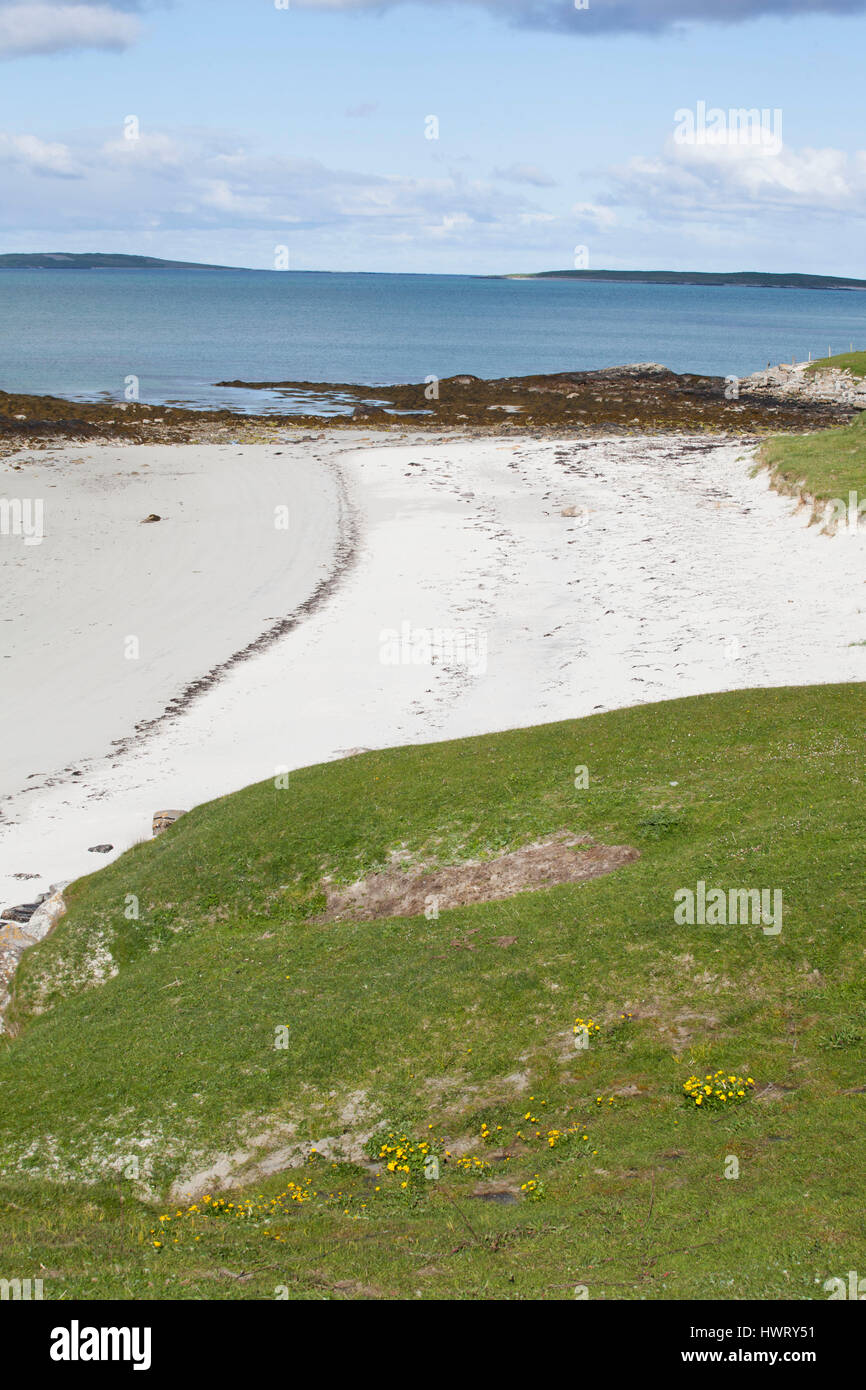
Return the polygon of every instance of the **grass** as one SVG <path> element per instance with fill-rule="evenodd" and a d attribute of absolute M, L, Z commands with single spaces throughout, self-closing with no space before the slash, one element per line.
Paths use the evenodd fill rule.
<path fill-rule="evenodd" d="M 27 954 L 18 975 L 13 1038 L 0 1041 L 0 1209 L 4 1232 L 0 1278 L 43 1277 L 46 1298 L 572 1298 L 579 1284 L 595 1299 L 825 1298 L 822 1280 L 866 1267 L 866 1140 L 863 756 L 866 687 L 851 685 L 720 694 L 451 743 L 379 752 L 292 773 L 287 791 L 266 783 L 204 806 L 69 891 L 70 911 L 53 936 Z M 323 872 L 344 883 L 384 866 L 397 848 L 415 863 L 490 855 L 566 827 L 641 849 L 641 859 L 607 877 L 418 919 L 318 924 Z M 709 885 L 781 888 L 784 930 L 674 925 L 674 892 L 703 879 Z M 244 1152 L 250 1185 L 221 1194 L 233 1209 L 168 1200 L 172 1180 Z M 719 1069 L 755 1079 L 754 1094 L 732 1109 L 703 1113 L 682 1095 L 687 1078 Z M 373 1173 L 366 1160 L 389 1130 L 431 1147 L 441 1163 L 438 1181 L 418 1171 Z M 295 1151 L 300 1165 L 265 1176 L 252 1165 L 274 1150 Z M 574 1045 L 577 1016 L 600 1025 L 584 1050 Z M 511 1194 L 507 1204 L 483 1199 L 491 1181 Z M 574 789 L 574 765 L 589 766 L 589 789 Z"/>
<path fill-rule="evenodd" d="M 806 371 L 811 373 L 829 369 L 848 370 L 855 376 L 862 377 L 866 376 L 866 352 L 861 351 L 838 354 L 816 360 L 807 366 Z"/>
<path fill-rule="evenodd" d="M 866 411 L 848 425 L 806 434 L 773 436 L 762 445 L 759 454 L 760 463 L 769 469 L 775 485 L 781 490 L 796 495 L 805 495 L 819 503 L 826 503 L 838 499 L 848 508 L 849 492 L 855 492 L 859 501 L 866 497 Z"/>

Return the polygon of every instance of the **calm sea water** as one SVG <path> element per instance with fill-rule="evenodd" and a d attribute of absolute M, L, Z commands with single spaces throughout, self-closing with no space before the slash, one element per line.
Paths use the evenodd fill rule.
<path fill-rule="evenodd" d="M 92 400 L 123 399 L 126 377 L 138 377 L 142 402 L 249 410 L 291 410 L 297 397 L 215 387 L 223 379 L 347 382 L 375 386 L 467 372 L 486 377 L 595 368 L 629 362 L 658 361 L 677 371 L 743 375 L 779 361 L 866 347 L 866 294 L 858 292 L 489 280 L 469 277 L 233 271 L 134 270 L 56 271 L 1 270 L 0 275 L 0 389 Z M 325 413 L 349 408 L 331 393 L 321 393 L 318 404 Z"/>

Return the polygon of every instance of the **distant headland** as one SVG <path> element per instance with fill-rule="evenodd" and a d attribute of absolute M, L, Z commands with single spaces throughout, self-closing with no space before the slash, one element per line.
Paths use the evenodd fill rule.
<path fill-rule="evenodd" d="M 567 269 L 561 270 L 490 277 L 513 280 L 573 280 L 621 282 L 671 285 L 676 284 L 699 286 L 734 286 L 768 288 L 794 288 L 828 290 L 866 290 L 866 280 L 846 277 L 791 273 L 750 272 L 642 271 Z"/>
<path fill-rule="evenodd" d="M 162 259 L 140 255 L 130 255 L 110 253 L 10 253 L 0 255 L 0 269 L 184 269 L 207 270 L 232 270 L 241 268 L 219 265 Z"/>
<path fill-rule="evenodd" d="M 866 290 L 866 279 L 811 274 L 747 271 L 735 272 L 665 271 L 651 270 L 564 269 L 549 271 L 492 275 L 474 274 L 466 278 L 526 281 L 561 280 L 695 286 L 733 286 L 767 288 L 794 288 L 824 290 Z M 0 254 L 0 269 L 129 269 L 225 271 L 247 270 L 253 273 L 255 268 L 212 264 L 115 253 L 88 253 L 45 252 Z M 307 274 L 323 273 L 336 274 L 358 272 L 329 272 L 301 271 Z M 371 272 L 383 274 L 395 272 Z"/>
<path fill-rule="evenodd" d="M 686 270 L 540 270 L 514 275 L 471 275 L 470 279 L 586 279 L 590 281 L 611 281 L 634 285 L 737 285 L 759 289 L 866 289 L 866 279 L 857 279 L 843 275 L 804 275 L 755 270 L 721 271 Z M 162 260 L 157 256 L 126 256 L 113 252 L 9 252 L 0 257 L 0 270 L 254 270 L 248 265 L 211 265 L 203 261 L 182 261 Z"/>

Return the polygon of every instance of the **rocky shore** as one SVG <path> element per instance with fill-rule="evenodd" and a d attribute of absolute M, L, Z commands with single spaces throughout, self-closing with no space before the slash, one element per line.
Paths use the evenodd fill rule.
<path fill-rule="evenodd" d="M 847 421 L 866 404 L 866 386 L 846 372 L 807 373 L 807 363 L 776 367 L 741 379 L 674 373 L 658 363 L 641 363 L 596 370 L 488 380 L 465 374 L 413 384 L 376 387 L 303 381 L 219 382 L 217 386 L 290 392 L 294 399 L 310 397 L 311 413 L 236 414 L 229 411 L 192 411 L 131 402 L 82 403 L 56 398 L 0 393 L 0 454 L 37 442 L 65 439 L 139 443 L 262 443 L 286 427 L 337 430 L 363 425 L 365 429 L 413 429 L 435 433 L 447 429 L 481 437 L 502 432 L 557 436 L 574 434 L 659 434 L 698 431 L 734 434 L 816 429 Z M 318 404 L 323 397 L 339 399 L 346 414 L 322 416 Z"/>
<path fill-rule="evenodd" d="M 809 361 L 775 366 L 745 378 L 740 385 L 741 396 L 763 399 L 785 399 L 809 404 L 818 403 L 834 404 L 857 410 L 866 409 L 866 378 L 855 376 L 849 369 L 827 368 L 815 370 Z"/>
<path fill-rule="evenodd" d="M 396 418 L 422 430 L 446 427 L 474 433 L 527 432 L 555 435 L 581 433 L 656 434 L 701 431 L 734 434 L 816 429 L 848 421 L 856 409 L 852 402 L 834 395 L 810 395 L 790 389 L 787 379 L 780 376 L 777 389 L 752 389 L 752 378 L 738 379 L 674 373 L 659 363 L 639 363 L 596 370 L 487 380 L 465 374 L 419 384 L 376 387 L 373 403 L 371 388 L 348 385 L 287 382 L 221 382 L 216 385 L 248 389 L 335 392 L 357 399 L 351 420 L 369 427 L 394 427 Z"/>

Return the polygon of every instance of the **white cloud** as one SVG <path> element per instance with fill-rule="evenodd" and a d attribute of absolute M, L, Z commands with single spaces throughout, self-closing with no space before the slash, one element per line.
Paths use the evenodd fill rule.
<path fill-rule="evenodd" d="M 608 207 L 590 203 L 577 203 L 572 208 L 572 213 L 580 225 L 588 223 L 597 230 L 608 228 L 616 224 L 618 216 Z"/>
<path fill-rule="evenodd" d="M 389 176 L 331 168 L 314 159 L 269 158 L 234 138 L 201 131 L 169 135 L 142 130 L 137 140 L 119 137 L 75 145 L 49 145 L 29 135 L 0 134 L 0 162 L 6 162 L 0 228 L 43 227 L 54 235 L 87 225 L 96 231 L 127 227 L 133 236 L 141 228 L 158 226 L 164 229 L 257 229 L 269 234 L 289 225 L 322 235 L 354 236 L 360 245 L 402 237 L 470 237 L 516 229 L 522 216 L 538 211 L 520 191 L 506 193 L 489 183 L 467 179 L 458 173 L 423 179 Z M 50 173 L 80 176 L 68 184 L 60 201 L 33 175 Z"/>
<path fill-rule="evenodd" d="M 184 144 L 159 132 L 134 131 L 130 138 L 126 136 L 105 142 L 101 148 L 102 156 L 117 168 L 131 168 L 140 172 L 144 170 L 167 172 L 182 170 L 189 153 Z"/>
<path fill-rule="evenodd" d="M 255 219 L 269 216 L 269 200 L 265 197 L 242 193 L 233 188 L 227 179 L 202 179 L 198 193 L 200 206 L 205 209 L 210 209 L 233 218 L 247 219 L 251 217 Z"/>
<path fill-rule="evenodd" d="M 538 187 L 550 187 L 555 186 L 555 180 L 548 174 L 537 166 L 528 164 L 514 163 L 504 168 L 497 168 L 493 170 L 493 177 L 502 180 L 530 185 Z"/>
<path fill-rule="evenodd" d="M 590 0 L 582 9 L 569 0 L 419 0 L 427 4 L 444 8 L 460 5 L 488 10 L 498 17 L 522 26 L 589 35 L 623 31 L 657 33 L 678 25 L 693 23 L 731 24 L 765 16 L 789 17 L 806 14 L 848 15 L 866 12 L 866 0 L 717 0 L 716 4 L 703 0 Z M 404 3 L 420 3 L 416 0 L 291 0 L 294 7 L 333 12 L 373 9 L 380 11 Z"/>
<path fill-rule="evenodd" d="M 131 45 L 138 37 L 140 30 L 139 21 L 133 16 L 109 5 L 31 3 L 27 0 L 5 3 L 0 0 L 0 60 L 32 55 L 57 53 L 82 48 L 121 50 Z"/>
<path fill-rule="evenodd" d="M 80 170 L 74 160 L 68 147 L 60 143 L 46 142 L 32 135 L 8 135 L 0 132 L 0 164 L 11 164 L 37 175 L 70 178 L 80 177 Z"/>
<path fill-rule="evenodd" d="M 757 147 L 713 144 L 677 147 L 672 141 L 657 158 L 637 157 L 615 172 L 607 202 L 639 206 L 658 220 L 722 219 L 731 220 L 745 215 L 767 215 L 794 209 L 813 210 L 816 214 L 866 215 L 866 151 L 851 153 L 832 148 L 795 150 L 785 145 L 773 156 Z"/>
<path fill-rule="evenodd" d="M 88 248 L 134 249 L 235 263 L 243 259 L 242 247 L 258 245 L 259 264 L 268 262 L 275 244 L 291 244 L 293 265 L 366 269 L 474 269 L 480 272 L 559 268 L 570 264 L 577 243 L 588 246 L 591 267 L 703 263 L 703 268 L 777 268 L 782 250 L 793 267 L 855 273 L 866 207 L 866 152 L 784 147 L 777 156 L 749 147 L 668 144 L 655 155 L 635 157 L 618 168 L 595 171 L 580 203 L 546 194 L 543 207 L 532 188 L 470 177 L 458 166 L 421 179 L 330 167 L 313 158 L 274 157 L 239 136 L 205 130 L 153 131 L 143 127 L 138 140 L 127 141 L 120 130 L 61 143 L 22 133 L 0 133 L 0 166 L 4 195 L 0 208 L 0 230 L 5 245 L 37 250 L 45 242 L 71 249 L 86 235 Z M 58 198 L 57 177 L 66 179 Z"/>

